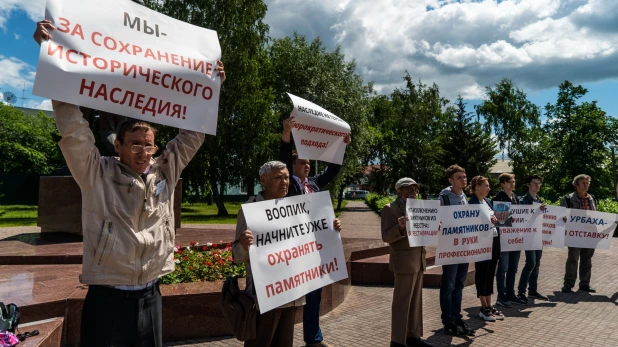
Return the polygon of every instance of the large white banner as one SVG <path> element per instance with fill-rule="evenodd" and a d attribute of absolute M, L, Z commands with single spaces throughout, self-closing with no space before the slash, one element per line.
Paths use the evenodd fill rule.
<path fill-rule="evenodd" d="M 318 105 L 296 96 L 289 93 L 288 94 L 294 105 L 294 109 L 291 115 L 295 117 L 295 123 L 292 131 L 299 159 L 313 159 L 338 164 L 342 164 L 346 146 L 344 142 L 344 137 L 350 133 L 351 129 L 348 123 Z"/>
<path fill-rule="evenodd" d="M 588 248 L 605 249 L 609 249 L 612 236 L 616 227 L 616 214 L 594 211 L 575 209 L 570 209 L 568 219 L 565 230 L 565 246 L 570 247 Z"/>
<path fill-rule="evenodd" d="M 500 232 L 501 251 L 506 252 L 510 251 L 535 250 L 542 250 L 543 244 L 542 226 L 543 218 L 543 213 L 538 202 L 531 205 L 510 205 L 510 222 L 510 226 L 503 226 L 499 228 Z"/>
<path fill-rule="evenodd" d="M 409 219 L 406 224 L 409 243 L 411 247 L 426 246 L 434 246 L 438 244 L 438 229 L 440 221 L 440 200 L 421 200 L 408 198 L 406 204 L 406 212 Z"/>
<path fill-rule="evenodd" d="M 222 56 L 216 32 L 188 24 L 155 12 L 146 7 L 127 0 L 47 0 L 45 19 L 50 20 L 56 28 L 51 33 L 53 39 L 42 43 L 40 53 L 33 94 L 48 98 L 147 121 L 210 134 L 216 134 L 220 85 L 220 80 L 215 70 L 216 62 Z"/>
<path fill-rule="evenodd" d="M 565 227 L 566 223 L 564 219 L 567 215 L 569 210 L 567 208 L 559 206 L 554 206 L 546 205 L 543 218 L 542 230 L 543 236 L 543 247 L 564 248 L 565 232 Z"/>
<path fill-rule="evenodd" d="M 493 232 L 493 226 L 490 215 L 491 211 L 486 204 L 481 204 L 477 205 L 465 205 L 441 206 L 441 217 L 442 227 L 439 233 L 438 245 L 436 251 L 435 265 L 444 265 L 476 262 L 491 259 L 492 254 Z"/>
<path fill-rule="evenodd" d="M 297 299 L 314 290 L 348 277 L 340 233 L 334 230 L 333 223 L 335 218 L 330 195 L 328 191 L 241 205 L 249 229 L 253 232 L 254 243 L 249 250 L 252 273 L 261 314 Z"/>

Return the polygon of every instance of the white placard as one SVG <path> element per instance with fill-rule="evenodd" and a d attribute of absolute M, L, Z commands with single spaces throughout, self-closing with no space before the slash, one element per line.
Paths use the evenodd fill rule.
<path fill-rule="evenodd" d="M 565 246 L 570 247 L 606 249 L 610 248 L 611 239 L 616 227 L 616 214 L 595 211 L 575 209 L 570 209 L 568 218 L 565 229 Z"/>
<path fill-rule="evenodd" d="M 541 204 L 537 203 L 530 205 L 510 205 L 511 226 L 504 226 L 499 228 L 500 232 L 501 251 L 506 252 L 511 251 L 542 250 L 543 245 L 542 234 L 543 211 L 540 208 Z"/>
<path fill-rule="evenodd" d="M 544 214 L 542 227 L 543 239 L 543 247 L 564 248 L 565 232 L 564 234 L 566 222 L 563 220 L 567 215 L 569 210 L 567 208 L 559 206 L 554 206 L 546 205 Z"/>
<path fill-rule="evenodd" d="M 440 215 L 441 217 L 442 227 L 439 233 L 438 245 L 436 251 L 435 265 L 444 265 L 476 262 L 491 259 L 492 254 L 493 232 L 493 226 L 490 215 L 491 211 L 489 207 L 485 204 L 465 205 L 442 206 Z"/>
<path fill-rule="evenodd" d="M 411 247 L 426 246 L 436 246 L 438 243 L 438 229 L 440 221 L 439 211 L 440 211 L 440 200 L 421 200 L 408 198 L 406 204 L 406 212 L 409 218 L 406 224 L 408 239 Z"/>
<path fill-rule="evenodd" d="M 246 204 L 241 205 L 249 229 L 253 233 L 254 243 L 249 250 L 251 268 L 261 314 L 297 299 L 314 290 L 348 277 L 340 233 L 334 230 L 333 223 L 335 218 L 329 191 Z"/>
<path fill-rule="evenodd" d="M 294 105 L 294 109 L 291 115 L 295 117 L 295 123 L 292 132 L 298 155 L 301 159 L 312 159 L 338 164 L 342 164 L 346 146 L 344 142 L 344 137 L 350 133 L 351 129 L 348 123 L 318 105 L 296 96 L 289 93 L 288 94 Z"/>
<path fill-rule="evenodd" d="M 220 85 L 220 80 L 215 70 L 216 62 L 222 56 L 216 32 L 179 21 L 127 0 L 47 0 L 45 17 L 57 28 L 51 32 L 52 39 L 41 44 L 39 59 L 33 94 L 52 99 L 160 124 L 211 134 L 216 134 Z"/>

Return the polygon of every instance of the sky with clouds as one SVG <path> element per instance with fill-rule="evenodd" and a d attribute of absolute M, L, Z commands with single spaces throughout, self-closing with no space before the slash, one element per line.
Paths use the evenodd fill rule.
<path fill-rule="evenodd" d="M 347 58 L 356 60 L 359 74 L 367 81 L 373 81 L 380 92 L 387 93 L 403 85 L 402 78 L 406 70 L 416 79 L 420 78 L 425 83 L 437 83 L 445 96 L 452 100 L 460 93 L 472 106 L 482 99 L 485 86 L 495 84 L 506 76 L 526 91 L 532 101 L 540 105 L 555 101 L 558 85 L 566 79 L 590 89 L 585 100 L 598 100 L 601 107 L 611 115 L 618 116 L 618 102 L 615 97 L 618 81 L 618 0 L 517 0 L 507 1 L 379 0 L 265 0 L 269 7 L 265 21 L 270 25 L 270 36 L 274 38 L 292 35 L 295 31 L 312 39 L 319 36 L 329 49 L 340 46 Z M 32 39 L 36 21 L 43 18 L 45 0 L 0 0 L 0 92 L 11 91 L 18 96 L 28 98 L 18 100 L 18 105 L 39 108 L 50 108 L 50 102 L 30 94 L 34 80 L 38 56 L 38 47 Z"/>

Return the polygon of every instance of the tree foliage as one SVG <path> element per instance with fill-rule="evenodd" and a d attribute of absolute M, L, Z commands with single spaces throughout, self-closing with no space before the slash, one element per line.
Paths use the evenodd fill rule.
<path fill-rule="evenodd" d="M 57 145 L 60 138 L 53 119 L 42 112 L 32 115 L 26 115 L 21 111 L 11 106 L 0 104 L 0 172 L 13 173 L 29 173 L 50 174 L 56 168 L 64 165 L 64 160 Z"/>

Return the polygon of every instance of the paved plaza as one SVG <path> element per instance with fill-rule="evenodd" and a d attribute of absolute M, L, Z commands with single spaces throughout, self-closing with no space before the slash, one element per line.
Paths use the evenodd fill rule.
<path fill-rule="evenodd" d="M 454 337 L 443 333 L 440 318 L 439 289 L 423 289 L 424 338 L 436 346 L 618 346 L 618 239 L 614 239 L 610 251 L 597 251 L 593 258 L 592 285 L 598 290 L 594 295 L 583 292 L 568 294 L 560 292 L 567 253 L 565 249 L 545 248 L 541 264 L 541 272 L 539 280 L 539 290 L 550 298 L 549 302 L 537 301 L 527 306 L 518 306 L 503 310 L 507 318 L 503 322 L 485 323 L 477 317 L 479 304 L 474 286 L 464 288 L 464 315 L 469 325 L 478 330 L 476 336 L 468 338 Z M 321 325 L 326 341 L 335 346 L 388 346 L 390 339 L 390 316 L 393 287 L 378 287 L 352 286 L 344 303 L 321 318 Z M 350 202 L 341 217 L 344 227 L 342 235 L 346 237 L 380 238 L 379 217 L 360 202 Z M 233 338 L 216 339 L 167 343 L 166 346 L 242 346 L 242 343 Z M 38 232 L 38 228 L 32 227 L 0 228 L 0 240 L 21 233 Z M 302 335 L 302 323 L 295 326 L 295 346 L 303 346 Z M 523 267 L 525 258 L 522 254 L 519 269 Z M 220 226 L 227 229 L 234 226 Z"/>

